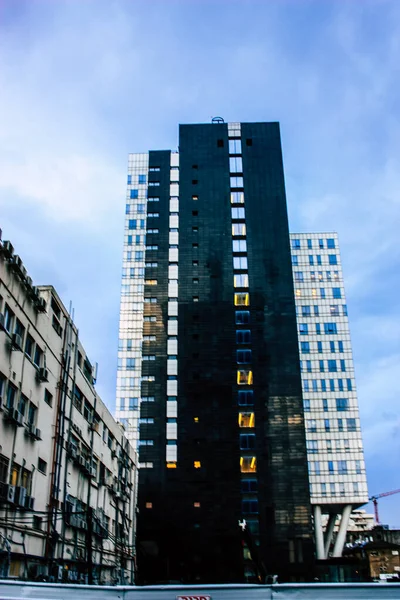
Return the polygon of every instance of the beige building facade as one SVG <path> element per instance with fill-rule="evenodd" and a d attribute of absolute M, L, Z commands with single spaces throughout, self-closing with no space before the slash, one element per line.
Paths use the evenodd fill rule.
<path fill-rule="evenodd" d="M 135 452 L 126 438 L 123 426 L 115 420 L 94 389 L 96 373 L 80 342 L 77 327 L 52 286 L 34 287 L 20 258 L 15 252 L 10 242 L 0 242 L 0 575 L 32 580 L 68 581 L 87 583 L 134 583 L 134 559 L 137 461 Z"/>

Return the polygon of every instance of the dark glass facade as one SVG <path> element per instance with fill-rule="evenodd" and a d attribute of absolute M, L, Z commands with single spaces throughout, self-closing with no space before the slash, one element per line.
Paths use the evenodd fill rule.
<path fill-rule="evenodd" d="M 143 362 L 142 375 L 154 375 L 154 382 L 142 384 L 142 396 L 154 395 L 154 402 L 141 403 L 140 440 L 152 439 L 152 445 L 140 445 L 139 462 L 153 467 L 139 470 L 139 506 L 137 539 L 138 583 L 154 583 L 166 581 L 201 582 L 242 582 L 256 579 L 263 572 L 279 575 L 279 581 L 310 579 L 313 556 L 310 503 L 290 247 L 279 127 L 278 123 L 245 123 L 234 126 L 226 124 L 181 125 L 179 139 L 179 236 L 178 317 L 168 314 L 168 275 L 171 226 L 170 215 L 170 152 L 149 152 L 149 180 L 157 181 L 157 233 L 146 235 L 146 245 L 158 249 L 146 251 L 146 263 L 157 263 L 157 273 L 146 267 L 145 282 L 157 277 L 157 287 L 145 285 L 145 297 L 157 298 L 157 302 L 144 304 L 144 334 L 157 337 L 148 343 L 155 360 Z M 167 374 L 167 335 L 170 319 L 177 319 L 177 375 Z M 177 444 L 177 461 L 166 462 L 167 444 Z M 167 441 L 167 423 L 177 423 L 176 441 Z M 177 381 L 177 396 L 167 398 L 168 381 Z M 177 400 L 177 416 L 168 418 L 167 404 Z M 246 542 L 239 524 L 245 520 L 252 540 Z M 147 230 L 154 229 L 151 218 L 147 217 Z M 156 315 L 156 323 L 145 318 Z"/>

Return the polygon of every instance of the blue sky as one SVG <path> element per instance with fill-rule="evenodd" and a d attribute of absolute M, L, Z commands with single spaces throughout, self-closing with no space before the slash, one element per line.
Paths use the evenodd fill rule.
<path fill-rule="evenodd" d="M 400 488 L 400 415 L 397 382 L 400 371 L 400 254 L 399 231 L 400 205 L 400 2 L 396 0 L 268 0 L 0 0 L 0 226 L 21 255 L 36 284 L 53 283 L 67 306 L 72 299 L 80 335 L 91 359 L 99 362 L 98 390 L 111 409 L 114 405 L 120 280 L 127 154 L 161 148 L 177 149 L 178 122 L 209 122 L 212 116 L 221 115 L 227 121 L 279 120 L 281 124 L 291 231 L 339 231 L 348 301 L 370 494 Z M 381 521 L 400 526 L 400 494 L 380 501 Z"/>

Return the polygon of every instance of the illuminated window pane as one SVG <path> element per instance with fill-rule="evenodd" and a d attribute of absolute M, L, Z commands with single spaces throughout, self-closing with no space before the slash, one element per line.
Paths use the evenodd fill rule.
<path fill-rule="evenodd" d="M 244 196 L 243 192 L 242 192 L 236 191 L 238 192 L 231 192 L 231 203 L 234 204 L 244 204 Z"/>
<path fill-rule="evenodd" d="M 201 505 L 200 502 L 194 502 L 193 505 L 195 508 L 200 508 Z"/>
<path fill-rule="evenodd" d="M 177 468 L 177 466 L 176 462 L 175 462 L 170 461 L 166 463 L 166 467 L 169 469 Z"/>
<path fill-rule="evenodd" d="M 250 456 L 252 457 L 240 457 L 240 469 L 242 473 L 255 473 L 257 469 L 257 461 L 255 456 Z"/>
<path fill-rule="evenodd" d="M 248 370 L 238 370 L 237 373 L 237 384 L 240 385 L 252 385 L 253 381 L 253 376 L 252 371 Z"/>
<path fill-rule="evenodd" d="M 199 461 L 194 461 L 194 468 L 197 469 L 201 468 L 201 462 Z"/>
<path fill-rule="evenodd" d="M 235 275 L 234 276 L 234 287 L 237 288 L 246 287 L 246 289 L 249 285 L 248 275 L 246 274 L 237 274 Z"/>
<path fill-rule="evenodd" d="M 250 302 L 249 295 L 248 293 L 235 293 L 234 296 L 234 304 L 237 306 L 249 306 Z"/>
<path fill-rule="evenodd" d="M 255 415 L 252 411 L 248 413 L 239 413 L 238 419 L 239 427 L 244 428 L 253 428 L 255 425 Z"/>
<path fill-rule="evenodd" d="M 241 256 L 234 256 L 233 259 L 233 263 L 234 269 L 241 270 L 246 270 L 248 267 L 247 257 Z"/>
<path fill-rule="evenodd" d="M 245 236 L 246 234 L 246 227 L 245 223 L 233 223 L 232 226 L 232 236 Z"/>
<path fill-rule="evenodd" d="M 146 509 L 152 509 L 153 507 L 153 506 L 152 502 L 146 502 L 145 505 Z"/>

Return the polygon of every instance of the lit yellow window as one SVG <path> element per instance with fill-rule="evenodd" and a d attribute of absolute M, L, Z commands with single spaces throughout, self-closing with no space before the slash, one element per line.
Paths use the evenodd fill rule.
<path fill-rule="evenodd" d="M 194 417 L 194 420 L 193 418 L 194 422 L 198 423 L 199 421 L 199 417 Z"/>
<path fill-rule="evenodd" d="M 173 469 L 178 467 L 177 466 L 176 462 L 170 461 L 166 463 L 166 467 L 169 469 Z"/>
<path fill-rule="evenodd" d="M 253 457 L 240 457 L 240 468 L 242 473 L 255 473 L 256 471 L 257 465 L 257 461 L 255 456 L 251 456 Z"/>
<path fill-rule="evenodd" d="M 248 276 L 247 274 L 238 274 L 234 275 L 234 287 L 237 288 L 245 287 L 245 288 L 249 287 L 249 283 Z"/>
<path fill-rule="evenodd" d="M 200 502 L 194 502 L 193 506 L 196 508 L 200 508 L 201 504 L 200 506 Z"/>
<path fill-rule="evenodd" d="M 251 370 L 238 370 L 237 373 L 237 384 L 240 385 L 252 385 L 253 381 L 253 375 Z"/>
<path fill-rule="evenodd" d="M 145 280 L 145 284 L 148 285 L 157 285 L 157 280 L 153 280 L 149 279 L 150 280 Z"/>
<path fill-rule="evenodd" d="M 152 502 L 146 502 L 145 505 L 146 509 L 152 509 L 153 507 L 153 506 Z"/>
<path fill-rule="evenodd" d="M 246 234 L 246 227 L 245 223 L 233 223 L 232 226 L 232 235 L 233 237 L 238 236 L 245 236 Z"/>
<path fill-rule="evenodd" d="M 234 204 L 243 204 L 244 202 L 244 193 L 239 191 L 235 191 L 237 192 L 231 192 L 231 203 Z"/>
<path fill-rule="evenodd" d="M 234 302 L 235 306 L 249 306 L 250 302 L 250 298 L 249 293 L 235 293 L 234 296 Z"/>
<path fill-rule="evenodd" d="M 316 289 L 312 289 L 312 296 L 315 297 L 317 296 L 317 291 Z"/>
<path fill-rule="evenodd" d="M 301 296 L 301 291 L 300 289 L 296 289 L 296 296 L 299 296 L 297 297 Z"/>
<path fill-rule="evenodd" d="M 254 413 L 239 413 L 238 419 L 239 427 L 249 428 L 253 428 L 255 425 L 255 417 Z"/>
<path fill-rule="evenodd" d="M 201 462 L 199 461 L 194 461 L 194 468 L 197 469 L 201 468 Z"/>

